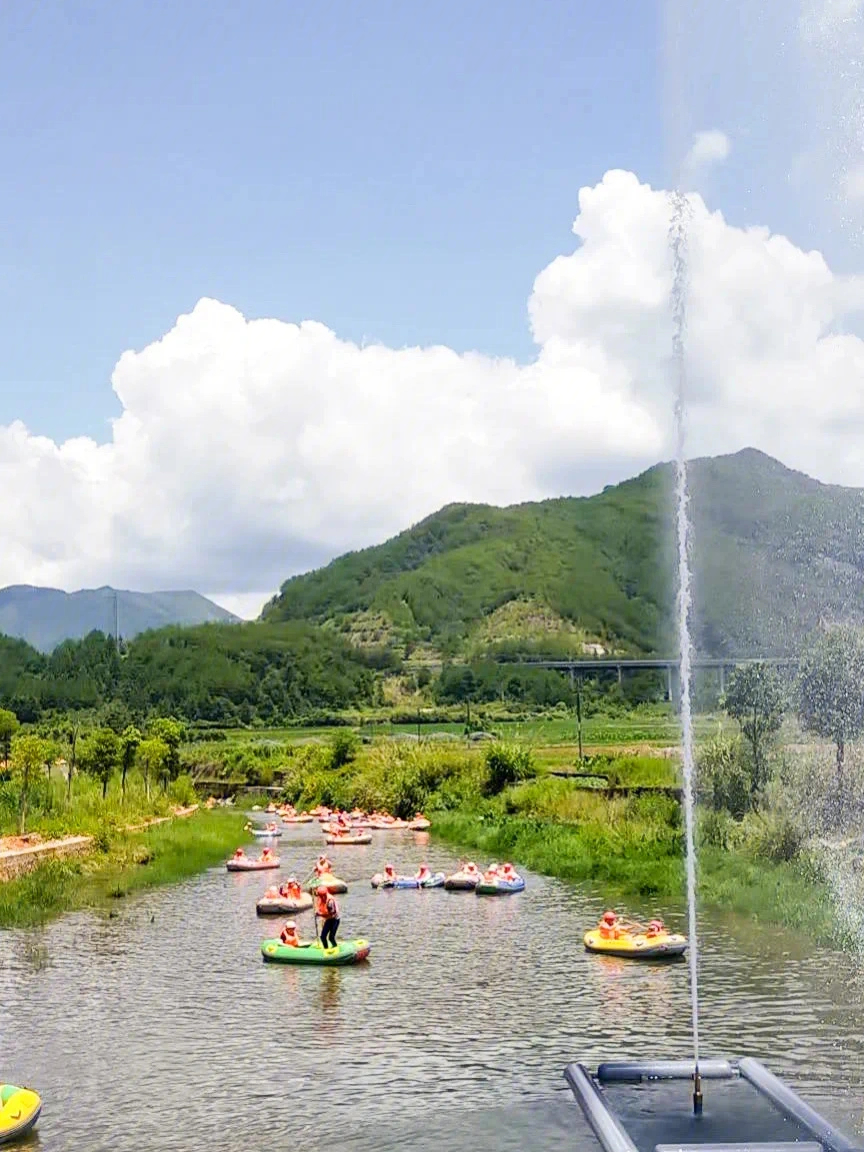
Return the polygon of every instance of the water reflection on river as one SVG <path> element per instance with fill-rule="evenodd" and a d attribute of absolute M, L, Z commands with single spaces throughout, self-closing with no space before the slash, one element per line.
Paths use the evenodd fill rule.
<path fill-rule="evenodd" d="M 367 878 L 388 859 L 411 871 L 425 858 L 433 869 L 451 869 L 454 855 L 419 836 L 384 834 L 371 847 L 334 849 L 339 871 L 352 885 L 342 902 L 343 938 L 362 933 L 374 942 L 370 965 L 358 968 L 317 970 L 262 965 L 257 945 L 276 925 L 256 918 L 254 902 L 267 880 L 215 871 L 175 888 L 159 890 L 118 905 L 116 918 L 72 915 L 43 929 L 0 934 L 0 1076 L 37 1087 L 46 1102 L 35 1143 L 46 1152 L 219 1149 L 225 1152 L 262 1152 L 294 1138 L 316 1147 L 444 1149 L 570 1149 L 594 1146 L 561 1079 L 564 1064 L 575 1058 L 688 1054 L 687 966 L 642 966 L 584 954 L 580 933 L 602 908 L 589 892 L 530 875 L 526 893 L 497 900 L 440 891 L 372 892 Z M 789 933 L 754 930 L 750 921 L 703 917 L 703 1048 L 708 1053 L 759 1056 L 837 1122 L 862 1133 L 864 981 L 853 959 L 799 947 Z M 304 876 L 321 842 L 317 829 L 299 828 L 283 839 L 280 851 L 286 865 Z M 312 917 L 304 913 L 299 924 L 311 933 Z"/>

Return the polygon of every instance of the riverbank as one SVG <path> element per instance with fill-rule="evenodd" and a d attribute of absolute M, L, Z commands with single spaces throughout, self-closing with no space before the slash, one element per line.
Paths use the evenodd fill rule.
<path fill-rule="evenodd" d="M 509 859 L 545 875 L 575 883 L 589 883 L 600 889 L 609 904 L 626 906 L 628 899 L 681 903 L 685 885 L 684 862 L 680 853 L 671 853 L 672 842 L 663 843 L 644 828 L 632 827 L 626 839 L 598 834 L 596 829 L 562 825 L 552 821 L 514 816 L 494 817 L 465 810 L 434 813 L 433 835 L 451 845 L 482 855 L 484 861 Z M 849 931 L 834 913 L 827 888 L 808 866 L 798 861 L 776 863 L 738 851 L 703 847 L 699 855 L 698 898 L 701 903 L 753 918 L 757 924 L 781 926 L 803 932 L 814 942 L 830 947 L 845 947 L 851 943 Z"/>
<path fill-rule="evenodd" d="M 181 881 L 223 861 L 238 844 L 249 840 L 243 829 L 245 819 L 243 815 L 221 809 L 197 812 L 189 818 L 151 825 L 141 831 L 118 831 L 103 836 L 95 842 L 93 852 L 78 858 L 46 861 L 24 875 L 0 885 L 0 928 L 24 927 L 42 923 L 60 914 L 83 908 L 108 908 L 112 902 L 139 890 Z"/>

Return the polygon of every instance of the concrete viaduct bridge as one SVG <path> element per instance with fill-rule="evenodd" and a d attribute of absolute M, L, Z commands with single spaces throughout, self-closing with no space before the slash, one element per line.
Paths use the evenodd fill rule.
<path fill-rule="evenodd" d="M 668 700 L 673 700 L 673 690 L 680 675 L 680 658 L 623 658 L 607 657 L 553 660 L 498 660 L 500 665 L 513 664 L 519 667 L 531 667 L 555 670 L 569 674 L 572 684 L 578 676 L 581 680 L 600 671 L 616 673 L 620 684 L 625 671 L 656 670 L 665 673 Z M 691 663 L 693 670 L 714 670 L 718 675 L 721 694 L 725 689 L 727 673 L 742 665 L 753 664 L 767 664 L 781 671 L 798 666 L 798 659 L 791 657 L 766 656 L 758 658 L 726 658 L 694 657 Z"/>

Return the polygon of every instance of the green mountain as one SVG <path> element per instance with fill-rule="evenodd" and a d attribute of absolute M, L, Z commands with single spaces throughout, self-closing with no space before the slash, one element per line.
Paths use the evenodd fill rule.
<path fill-rule="evenodd" d="M 113 589 L 109 587 L 68 593 L 57 589 L 19 585 L 0 588 L 0 633 L 25 640 L 39 651 L 48 652 L 67 639 L 79 639 L 96 629 L 113 635 L 115 630 L 115 602 L 120 635 L 128 640 L 144 631 L 170 625 L 195 625 L 210 622 L 236 622 L 235 616 L 194 591 L 173 591 L 146 593 Z"/>
<path fill-rule="evenodd" d="M 481 505 L 450 505 L 382 545 L 347 554 L 319 570 L 289 579 L 263 612 L 266 620 L 307 620 L 338 630 L 362 646 L 385 645 L 467 655 L 503 649 L 582 653 L 597 643 L 607 652 L 672 654 L 675 650 L 674 468 L 661 463 L 635 478 L 585 498 L 561 498 L 503 508 Z M 689 464 L 695 643 L 700 654 L 737 656 L 794 653 L 807 633 L 824 620 L 864 620 L 864 491 L 825 485 L 755 450 L 746 449 L 733 455 L 695 460 Z"/>

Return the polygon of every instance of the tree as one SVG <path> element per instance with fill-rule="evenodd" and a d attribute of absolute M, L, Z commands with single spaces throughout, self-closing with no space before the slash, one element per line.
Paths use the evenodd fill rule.
<path fill-rule="evenodd" d="M 36 735 L 17 735 L 12 744 L 11 757 L 13 772 L 18 779 L 20 788 L 18 834 L 23 836 L 25 829 L 29 795 L 33 780 L 43 769 L 48 753 L 45 741 Z"/>
<path fill-rule="evenodd" d="M 67 804 L 71 803 L 73 782 L 77 763 L 77 756 L 78 744 L 81 731 L 81 719 L 76 716 L 71 719 L 65 727 L 63 734 L 69 747 L 69 754 L 67 762 Z"/>
<path fill-rule="evenodd" d="M 844 762 L 846 745 L 860 736 L 864 727 L 864 639 L 854 630 L 837 627 L 820 636 L 802 659 L 799 684 L 799 716 L 804 730 L 831 740 L 836 746 L 836 788 L 838 800 L 844 793 Z"/>
<path fill-rule="evenodd" d="M 120 736 L 132 721 L 130 711 L 126 703 L 119 699 L 110 699 L 99 712 L 98 719 L 100 726 L 108 728 Z"/>
<path fill-rule="evenodd" d="M 120 740 L 110 728 L 98 728 L 89 738 L 81 758 L 88 772 L 102 783 L 102 799 L 106 798 L 109 782 L 118 765 L 120 757 Z"/>
<path fill-rule="evenodd" d="M 0 746 L 3 750 L 4 764 L 8 765 L 13 737 L 14 737 L 19 728 L 19 720 L 14 712 L 4 709 L 0 709 Z"/>
<path fill-rule="evenodd" d="M 142 737 L 140 732 L 134 725 L 130 725 L 125 728 L 120 738 L 121 782 L 121 794 L 125 796 L 127 776 L 135 762 L 137 753 Z"/>
<path fill-rule="evenodd" d="M 150 737 L 161 741 L 168 749 L 159 773 L 163 778 L 174 779 L 180 774 L 180 755 L 179 751 L 184 735 L 183 725 L 174 718 L 157 718 L 152 721 L 148 727 Z"/>
<path fill-rule="evenodd" d="M 148 801 L 150 797 L 150 782 L 153 777 L 157 778 L 163 773 L 165 763 L 171 753 L 168 745 L 161 739 L 152 737 L 141 741 L 138 747 L 136 758 L 143 776 L 145 784 L 145 791 Z"/>
<path fill-rule="evenodd" d="M 756 663 L 737 668 L 732 675 L 723 702 L 724 710 L 739 723 L 744 739 L 749 743 L 752 753 L 753 770 L 752 777 L 752 794 L 760 793 L 767 782 L 766 752 L 768 743 L 779 730 L 782 722 L 784 709 L 783 695 L 780 679 L 775 669 L 764 663 Z"/>

